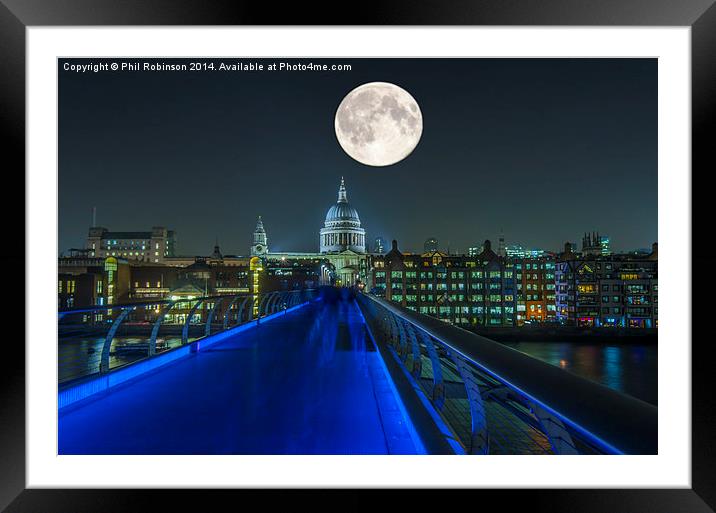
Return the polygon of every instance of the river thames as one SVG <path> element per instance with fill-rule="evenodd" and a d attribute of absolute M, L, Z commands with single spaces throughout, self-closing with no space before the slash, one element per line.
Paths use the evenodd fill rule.
<path fill-rule="evenodd" d="M 636 397 L 657 406 L 658 393 L 657 370 L 657 344 L 636 345 L 632 344 L 618 344 L 583 342 L 502 342 L 506 346 L 511 347 L 540 360 L 629 395 Z"/>

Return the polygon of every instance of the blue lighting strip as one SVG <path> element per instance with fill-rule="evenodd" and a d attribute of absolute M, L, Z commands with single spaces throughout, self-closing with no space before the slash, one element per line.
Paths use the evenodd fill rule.
<path fill-rule="evenodd" d="M 105 374 L 90 378 L 60 391 L 58 395 L 58 411 L 72 404 L 100 393 L 109 391 L 113 387 L 131 380 L 198 351 L 202 348 L 207 348 L 225 339 L 296 310 L 308 305 L 309 301 L 282 311 L 247 322 L 241 325 L 213 335 L 193 341 L 189 344 L 172 349 L 149 358 L 143 359 Z"/>
<path fill-rule="evenodd" d="M 407 421 L 408 429 L 417 451 L 421 454 L 428 454 L 427 450 L 409 415 L 400 395 L 396 388 L 393 380 L 383 358 L 369 325 L 366 321 L 360 307 L 356 307 L 366 327 L 367 332 L 376 350 L 383 371 L 387 377 L 393 394 L 395 397 L 404 419 Z M 400 361 L 397 361 L 407 376 L 412 387 L 418 396 L 421 402 L 432 418 L 456 454 L 465 454 L 465 449 L 455 437 L 452 431 L 442 418 L 435 410 L 417 383 L 407 371 Z"/>

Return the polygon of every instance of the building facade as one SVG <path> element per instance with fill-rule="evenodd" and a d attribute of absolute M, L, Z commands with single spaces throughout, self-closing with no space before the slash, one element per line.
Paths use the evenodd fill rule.
<path fill-rule="evenodd" d="M 573 252 L 570 244 L 566 245 L 564 253 L 557 259 L 555 273 L 557 318 L 562 323 L 574 326 L 597 327 L 658 328 L 658 247 L 655 242 L 649 255 L 641 256 L 628 254 L 616 255 L 587 254 L 577 255 Z"/>
<path fill-rule="evenodd" d="M 505 253 L 508 258 L 516 259 L 535 258 L 540 258 L 546 256 L 552 255 L 552 254 L 542 249 L 538 248 L 525 248 L 519 245 L 508 245 L 505 249 Z"/>
<path fill-rule="evenodd" d="M 131 296 L 130 285 L 130 261 L 112 256 L 104 258 L 92 256 L 91 250 L 75 250 L 70 256 L 58 258 L 58 309 L 78 308 L 91 306 L 116 304 L 129 301 Z"/>
<path fill-rule="evenodd" d="M 127 232 L 113 232 L 103 227 L 93 227 L 89 229 L 86 245 L 86 249 L 90 250 L 92 256 L 100 258 L 113 257 L 144 262 L 163 263 L 166 258 L 175 256 L 175 232 L 164 227 L 156 226 L 151 231 Z"/>
<path fill-rule="evenodd" d="M 548 257 L 512 258 L 515 273 L 517 296 L 517 306 L 516 325 L 535 322 L 550 322 L 556 320 L 556 298 L 555 271 L 556 263 L 554 258 Z"/>
<path fill-rule="evenodd" d="M 514 264 L 499 256 L 491 248 L 490 241 L 485 241 L 483 252 L 475 256 L 449 255 L 438 252 L 410 255 L 400 253 L 397 242 L 393 240 L 393 248 L 385 255 L 372 255 L 369 287 L 370 291 L 389 300 L 399 303 L 409 309 L 462 326 L 513 326 L 516 322 L 516 288 Z"/>

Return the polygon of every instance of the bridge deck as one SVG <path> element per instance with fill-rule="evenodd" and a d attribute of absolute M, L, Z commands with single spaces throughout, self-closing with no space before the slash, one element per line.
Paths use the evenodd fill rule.
<path fill-rule="evenodd" d="M 153 373 L 119 387 L 99 398 L 62 411 L 59 416 L 59 454 L 380 454 L 416 452 L 408 422 L 403 416 L 380 360 L 366 334 L 365 326 L 354 302 L 345 301 L 312 304 L 229 338 Z"/>

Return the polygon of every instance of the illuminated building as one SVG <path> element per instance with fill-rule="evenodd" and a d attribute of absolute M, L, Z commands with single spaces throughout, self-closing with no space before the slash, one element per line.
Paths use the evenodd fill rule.
<path fill-rule="evenodd" d="M 112 232 L 102 227 L 91 227 L 89 231 L 86 244 L 86 248 L 90 251 L 92 256 L 103 258 L 110 256 L 126 259 L 146 262 L 163 263 L 165 258 L 174 256 L 175 250 L 175 232 L 162 227 L 154 227 L 148 232 Z"/>
<path fill-rule="evenodd" d="M 437 238 L 431 237 L 424 242 L 424 252 L 426 253 L 437 252 L 438 250 L 438 242 Z"/>
<path fill-rule="evenodd" d="M 259 307 L 258 298 L 261 291 L 260 284 L 260 275 L 263 270 L 261 258 L 255 256 L 250 259 L 251 286 L 252 284 L 253 303 L 254 307 L 252 313 L 254 317 L 258 316 L 258 309 Z"/>
<path fill-rule="evenodd" d="M 545 256 L 546 254 L 545 250 L 536 248 L 530 249 L 526 249 L 519 245 L 510 245 L 505 247 L 505 253 L 508 258 L 516 259 L 533 258 L 540 258 Z"/>
<path fill-rule="evenodd" d="M 610 238 L 607 236 L 601 236 L 600 244 L 601 246 L 601 254 L 604 256 L 608 256 L 612 254 L 610 247 Z"/>
<path fill-rule="evenodd" d="M 160 265 L 134 264 L 130 266 L 131 282 L 131 298 L 138 300 L 194 298 L 204 296 L 252 294 L 300 288 L 311 288 L 323 284 L 330 284 L 334 278 L 332 265 L 325 259 L 296 259 L 256 257 L 232 257 L 230 265 L 224 261 L 218 246 L 214 250 L 210 257 L 196 257 L 191 264 L 183 267 Z"/>
<path fill-rule="evenodd" d="M 488 326 L 513 326 L 516 321 L 515 313 L 516 299 L 514 265 L 492 251 L 490 241 L 485 241 L 484 250 L 476 256 L 450 255 L 436 251 L 419 255 L 402 254 L 398 249 L 397 242 L 393 241 L 392 249 L 384 256 L 375 255 L 371 257 L 371 276 L 369 290 L 390 300 L 399 303 L 409 309 L 466 327 L 479 325 Z"/>
<path fill-rule="evenodd" d="M 106 289 L 106 283 L 103 272 L 86 272 L 81 274 L 63 273 L 58 273 L 58 309 L 64 309 L 76 307 L 83 307 L 104 304 L 105 297 L 103 293 Z"/>
<path fill-rule="evenodd" d="M 436 266 L 445 258 L 449 256 L 449 254 L 435 249 L 436 250 L 426 252 L 421 254 L 421 257 L 430 259 Z M 404 255 L 411 255 L 413 254 L 407 253 L 401 253 Z"/>
<path fill-rule="evenodd" d="M 483 246 L 474 246 L 468 248 L 468 256 L 473 257 L 477 256 L 479 254 L 484 250 Z"/>
<path fill-rule="evenodd" d="M 367 253 L 365 247 L 365 231 L 361 226 L 357 210 L 348 203 L 345 182 L 341 179 L 337 202 L 329 208 L 325 218 L 324 225 L 320 230 L 318 253 L 286 252 L 277 252 L 267 251 L 261 256 L 265 260 L 319 260 L 324 261 L 328 264 L 321 274 L 322 284 L 334 283 L 338 285 L 351 286 L 359 282 L 364 282 L 368 273 Z M 261 227 L 263 238 L 267 235 L 262 222 Z"/>
<path fill-rule="evenodd" d="M 498 241 L 498 246 L 497 255 L 501 257 L 505 257 L 506 256 L 504 235 L 502 233 Z"/>
<path fill-rule="evenodd" d="M 329 260 L 325 258 L 306 259 L 302 258 L 278 258 L 265 258 L 265 270 L 261 284 L 263 290 L 290 290 L 315 288 L 321 285 L 329 285 L 335 283 L 335 270 Z"/>
<path fill-rule="evenodd" d="M 179 269 L 173 267 L 154 265 L 155 266 L 144 265 L 130 267 L 130 297 L 138 301 L 154 299 L 168 299 L 170 296 L 170 292 L 177 289 Z"/>
<path fill-rule="evenodd" d="M 521 325 L 527 322 L 539 322 L 552 321 L 556 319 L 555 270 L 555 259 L 548 257 L 528 257 L 513 259 L 516 283 L 517 297 L 517 324 Z"/>
<path fill-rule="evenodd" d="M 111 257 L 104 258 L 93 256 L 91 250 L 72 250 L 70 256 L 58 258 L 58 308 L 63 309 L 112 304 L 127 301 L 130 295 L 129 278 L 129 264 L 128 260 Z"/>
<path fill-rule="evenodd" d="M 574 253 L 570 244 L 565 244 L 565 252 L 557 259 L 555 273 L 557 318 L 564 324 L 587 327 L 598 327 L 603 326 L 641 328 L 658 328 L 658 245 L 654 243 L 651 254 L 642 256 L 627 254 L 604 256 L 592 253 L 579 256 Z"/>
<path fill-rule="evenodd" d="M 158 263 L 122 259 L 110 256 L 106 258 L 92 256 L 91 249 L 71 250 L 70 255 L 58 258 L 58 309 L 64 309 L 132 302 L 190 299 L 206 296 L 252 294 L 300 288 L 308 288 L 336 282 L 336 274 L 332 263 L 324 255 L 314 254 L 312 258 L 287 259 L 283 257 L 271 258 L 224 256 L 217 244 L 209 257 L 172 257 L 172 262 Z"/>
<path fill-rule="evenodd" d="M 384 254 L 385 252 L 385 242 L 383 238 L 381 237 L 376 237 L 374 243 L 374 248 L 373 252 L 377 254 Z"/>
<path fill-rule="evenodd" d="M 339 189 L 337 203 L 330 207 L 326 215 L 324 226 L 320 231 L 320 253 L 338 253 L 349 251 L 360 254 L 365 253 L 365 230 L 361 227 L 361 223 L 356 209 L 347 202 L 347 191 L 342 177 Z"/>

